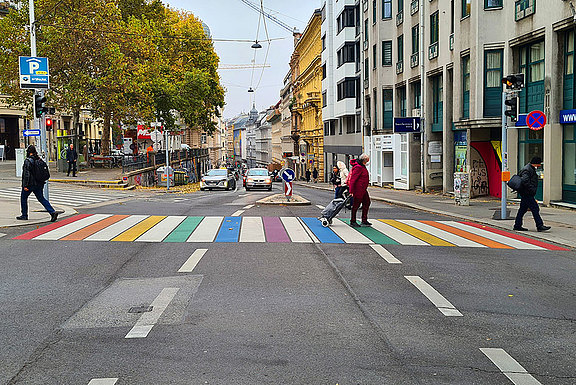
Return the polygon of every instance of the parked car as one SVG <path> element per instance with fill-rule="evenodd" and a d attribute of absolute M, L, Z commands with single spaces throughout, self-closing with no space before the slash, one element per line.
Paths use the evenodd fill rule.
<path fill-rule="evenodd" d="M 236 188 L 236 181 L 233 173 L 223 167 L 222 169 L 212 169 L 207 172 L 201 179 L 200 184 L 200 189 L 203 191 L 207 189 L 209 190 L 216 189 L 223 189 L 228 190 Z"/>
<path fill-rule="evenodd" d="M 253 188 L 265 188 L 269 191 L 273 190 L 272 189 L 272 179 L 267 169 L 263 168 L 252 168 L 247 171 L 246 176 L 245 189 L 248 191 Z"/>

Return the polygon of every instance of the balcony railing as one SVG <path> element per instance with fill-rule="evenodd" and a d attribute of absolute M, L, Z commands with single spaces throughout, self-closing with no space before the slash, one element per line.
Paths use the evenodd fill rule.
<path fill-rule="evenodd" d="M 438 42 L 436 42 L 429 46 L 429 59 L 431 60 L 437 57 L 438 57 Z"/>
<path fill-rule="evenodd" d="M 413 68 L 419 65 L 419 54 L 417 53 L 415 53 L 411 55 L 410 60 L 410 67 Z"/>
<path fill-rule="evenodd" d="M 410 10 L 410 14 L 413 15 L 418 12 L 419 8 L 419 0 L 413 0 L 411 1 Z"/>
<path fill-rule="evenodd" d="M 400 61 L 396 63 L 396 73 L 398 74 L 402 73 L 404 68 L 403 63 L 403 61 Z"/>
<path fill-rule="evenodd" d="M 403 15 L 403 11 L 400 11 L 396 16 L 396 25 L 398 26 L 402 24 L 404 19 Z"/>
<path fill-rule="evenodd" d="M 363 82 L 364 89 L 368 89 L 369 87 L 369 79 L 364 79 Z"/>
<path fill-rule="evenodd" d="M 453 51 L 454 49 L 454 34 L 451 34 L 449 38 L 449 47 L 450 51 Z"/>

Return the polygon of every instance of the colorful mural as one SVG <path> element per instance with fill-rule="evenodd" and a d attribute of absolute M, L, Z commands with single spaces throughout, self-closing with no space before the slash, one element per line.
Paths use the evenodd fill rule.
<path fill-rule="evenodd" d="M 502 165 L 501 156 L 501 141 L 492 141 L 490 142 L 472 142 L 470 158 L 471 165 L 470 169 L 471 175 L 471 197 L 488 195 L 501 198 L 501 169 Z"/>

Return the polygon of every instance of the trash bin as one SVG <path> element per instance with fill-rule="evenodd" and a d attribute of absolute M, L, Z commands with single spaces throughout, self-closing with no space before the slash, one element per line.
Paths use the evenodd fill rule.
<path fill-rule="evenodd" d="M 170 186 L 174 186 L 174 171 L 172 167 L 160 167 L 156 170 L 157 174 L 158 186 L 162 186 L 166 187 L 167 186 L 167 182 L 169 179 Z"/>
<path fill-rule="evenodd" d="M 174 171 L 174 179 L 175 185 L 184 185 L 188 184 L 188 175 L 185 171 L 177 170 L 179 171 Z"/>

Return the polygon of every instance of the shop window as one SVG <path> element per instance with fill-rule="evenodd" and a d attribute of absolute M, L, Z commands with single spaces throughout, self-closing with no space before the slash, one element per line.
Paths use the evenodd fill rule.
<path fill-rule="evenodd" d="M 500 50 L 485 51 L 485 57 L 484 92 L 484 117 L 496 117 L 501 116 L 502 106 L 502 85 L 501 80 L 503 77 L 503 51 Z"/>
<path fill-rule="evenodd" d="M 572 203 L 576 203 L 576 125 L 564 125 L 563 166 L 563 200 Z"/>
<path fill-rule="evenodd" d="M 393 109 L 393 89 L 384 89 L 383 92 L 383 129 L 393 129 L 393 116 L 394 118 Z"/>
<path fill-rule="evenodd" d="M 528 129 L 519 129 L 518 132 L 519 136 L 518 153 L 518 166 L 520 168 L 529 163 L 532 158 L 536 156 L 543 158 L 543 144 L 544 130 L 540 130 L 536 131 Z M 538 186 L 536 197 L 537 200 L 542 200 L 543 196 L 543 184 L 541 181 Z M 544 177 L 546 166 L 544 163 L 543 167 L 537 171 L 540 179 Z"/>
<path fill-rule="evenodd" d="M 462 86 L 463 84 L 462 95 L 463 104 L 462 117 L 467 120 L 470 116 L 470 55 L 462 57 Z"/>

